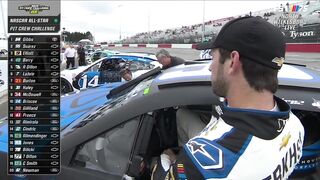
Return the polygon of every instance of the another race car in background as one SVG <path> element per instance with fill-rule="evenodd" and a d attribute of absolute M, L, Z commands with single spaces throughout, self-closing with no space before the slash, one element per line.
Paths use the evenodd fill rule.
<path fill-rule="evenodd" d="M 61 173 L 54 178 L 58 179 L 94 179 L 98 180 L 113 179 L 150 179 L 151 170 L 155 160 L 165 148 L 177 148 L 176 118 L 180 118 L 177 113 L 180 109 L 187 109 L 202 116 L 205 121 L 210 121 L 213 104 L 220 104 L 219 98 L 212 93 L 211 80 L 211 74 L 208 70 L 210 61 L 192 61 L 164 70 L 156 68 L 126 83 L 121 82 L 106 84 L 71 93 L 67 96 L 62 97 L 61 108 Z M 279 89 L 276 95 L 283 99 L 291 105 L 293 113 L 301 120 L 305 128 L 305 135 L 302 159 L 289 179 L 315 179 L 319 178 L 320 138 L 320 72 L 302 66 L 292 65 L 284 65 L 279 74 Z M 0 161 L 6 162 L 8 147 L 8 124 L 7 120 L 2 119 L 0 125 Z M 14 176 L 8 176 L 5 170 L 0 172 L 0 179 L 18 179 Z M 51 177 L 43 175 L 44 176 L 24 176 L 25 179 L 47 179 Z M 208 165 L 220 164 L 221 158 L 215 156 L 215 161 Z M 0 163 L 0 169 L 8 169 L 6 163 Z M 284 168 L 295 158 L 288 158 L 285 163 Z"/>
<path fill-rule="evenodd" d="M 106 58 L 102 58 L 87 66 L 81 66 L 76 69 L 68 70 L 63 70 L 61 73 L 61 94 L 65 94 L 73 91 L 77 89 L 84 89 L 88 87 L 96 86 L 105 82 L 100 80 L 105 79 L 109 77 L 103 77 L 104 74 L 106 76 L 111 74 L 106 73 L 105 65 L 106 65 L 113 61 L 113 66 L 121 66 L 126 65 L 133 74 L 135 74 L 135 77 L 154 68 L 161 66 L 159 62 L 157 62 L 155 55 L 142 53 L 119 53 Z M 113 80 L 109 82 L 114 82 Z"/>
<path fill-rule="evenodd" d="M 86 62 L 89 64 L 98 60 L 105 57 L 109 57 L 116 54 L 120 54 L 119 53 L 118 51 L 104 50 L 103 50 L 99 49 L 101 50 L 96 50 L 86 57 Z"/>
<path fill-rule="evenodd" d="M 0 56 L 7 56 L 8 52 L 6 49 L 1 49 L 0 52 Z"/>

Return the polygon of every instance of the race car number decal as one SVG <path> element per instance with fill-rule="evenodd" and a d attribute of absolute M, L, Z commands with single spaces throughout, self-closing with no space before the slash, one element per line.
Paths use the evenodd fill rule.
<path fill-rule="evenodd" d="M 81 86 L 80 90 L 85 89 L 89 87 L 96 87 L 100 84 L 98 83 L 99 81 L 99 75 L 95 75 L 93 78 L 92 77 L 88 83 L 88 77 L 89 76 L 85 75 L 83 76 L 82 76 L 80 81 L 79 82 L 80 88 Z M 82 81 L 82 85 L 81 83 Z"/>

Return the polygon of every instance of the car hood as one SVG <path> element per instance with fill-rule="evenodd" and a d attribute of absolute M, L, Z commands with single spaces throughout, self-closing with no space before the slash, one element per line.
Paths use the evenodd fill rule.
<path fill-rule="evenodd" d="M 61 72 L 61 77 L 65 77 L 66 78 L 71 77 L 71 79 L 73 75 L 77 75 L 82 72 L 90 66 L 91 65 L 87 65 L 85 66 L 81 66 L 75 69 L 66 69 L 62 71 Z"/>
<path fill-rule="evenodd" d="M 79 120 L 80 120 L 86 116 L 86 115 L 95 110 L 102 105 L 109 101 L 106 97 L 106 94 L 112 89 L 124 83 L 120 82 L 116 82 L 118 83 L 114 83 L 104 84 L 98 87 L 94 88 L 90 88 L 74 93 L 65 95 L 62 97 L 61 106 L 61 128 L 63 129 L 67 126 L 74 121 Z"/>
<path fill-rule="evenodd" d="M 73 122 L 80 121 L 88 115 L 93 112 L 101 106 L 109 101 L 106 97 L 110 90 L 124 83 L 122 82 L 115 83 L 104 84 L 100 86 L 95 88 L 91 88 L 74 93 L 65 95 L 61 97 L 61 113 L 60 111 L 61 119 L 60 125 L 62 132 L 64 128 L 65 128 Z M 0 119 L 0 151 L 4 152 L 8 151 L 7 147 L 8 141 L 8 122 L 7 118 L 2 118 L 4 119 Z"/>

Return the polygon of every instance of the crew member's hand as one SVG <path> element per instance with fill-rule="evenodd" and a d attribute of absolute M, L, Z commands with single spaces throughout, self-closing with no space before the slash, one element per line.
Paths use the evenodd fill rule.
<path fill-rule="evenodd" d="M 165 154 L 169 156 L 171 163 L 171 164 L 175 163 L 176 159 L 176 156 L 174 152 L 170 149 L 167 149 L 163 151 L 163 154 Z"/>

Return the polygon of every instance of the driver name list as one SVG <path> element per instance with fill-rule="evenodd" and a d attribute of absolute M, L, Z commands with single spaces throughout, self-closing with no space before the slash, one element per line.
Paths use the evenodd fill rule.
<path fill-rule="evenodd" d="M 8 41 L 9 52 L 8 57 L 8 68 L 9 72 L 8 81 L 8 95 L 9 101 L 8 105 L 9 113 L 8 119 L 9 123 L 8 130 L 9 134 L 8 139 L 9 144 L 8 149 L 8 174 L 58 174 L 60 171 L 60 35 L 11 35 Z"/>

